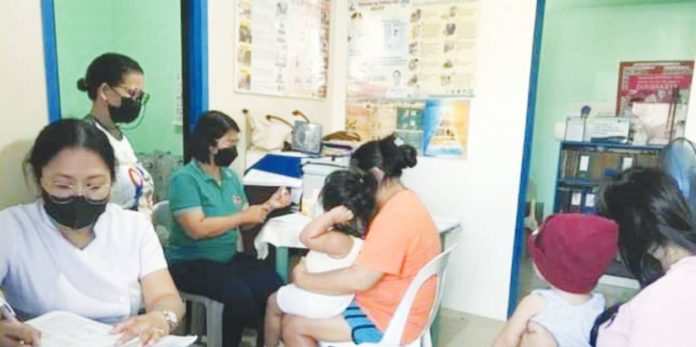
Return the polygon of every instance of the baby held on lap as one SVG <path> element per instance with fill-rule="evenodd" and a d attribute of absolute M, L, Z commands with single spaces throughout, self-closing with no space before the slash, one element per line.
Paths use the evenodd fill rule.
<path fill-rule="evenodd" d="M 321 195 L 322 204 L 325 212 L 311 221 L 300 234 L 300 241 L 310 249 L 304 261 L 308 272 L 318 273 L 350 267 L 357 258 L 363 243 L 362 237 L 366 225 L 375 213 L 374 193 L 376 189 L 376 183 L 370 174 L 364 175 L 342 170 L 334 172 L 327 177 Z M 281 322 L 284 313 L 314 319 L 325 319 L 340 315 L 352 302 L 354 295 L 327 295 L 311 292 L 289 283 L 282 287 L 268 299 L 265 322 L 265 338 L 266 346 L 273 347 L 278 345 L 281 334 Z"/>

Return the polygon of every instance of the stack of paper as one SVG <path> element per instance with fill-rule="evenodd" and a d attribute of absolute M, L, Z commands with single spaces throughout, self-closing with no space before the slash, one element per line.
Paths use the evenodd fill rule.
<path fill-rule="evenodd" d="M 113 326 L 91 320 L 69 312 L 61 311 L 54 311 L 31 320 L 25 322 L 43 333 L 42 334 L 41 341 L 41 347 L 113 347 L 120 337 L 120 335 L 114 335 L 109 333 Z M 197 336 L 174 336 L 170 335 L 162 338 L 159 342 L 153 345 L 155 347 L 186 347 L 192 345 L 196 340 Z M 139 340 L 135 339 L 124 345 L 130 347 L 137 346 Z"/>

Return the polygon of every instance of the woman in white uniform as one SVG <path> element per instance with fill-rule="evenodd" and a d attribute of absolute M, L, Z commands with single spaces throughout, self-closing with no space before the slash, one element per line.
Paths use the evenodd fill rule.
<path fill-rule="evenodd" d="M 174 329 L 185 309 L 168 270 L 161 246 L 149 220 L 139 213 L 126 210 L 109 202 L 115 171 L 115 159 L 113 150 L 105 135 L 87 122 L 73 119 L 65 119 L 48 125 L 41 131 L 31 151 L 28 166 L 43 196 L 33 203 L 11 207 L 0 212 L 0 289 L 21 320 L 30 319 L 55 310 L 67 311 L 116 326 L 115 333 L 123 333 L 124 341 L 139 336 L 143 344 L 155 341 Z M 4 317 L 0 322 L 0 347 L 22 344 L 38 345 L 39 334 L 27 325 Z"/>
<path fill-rule="evenodd" d="M 143 106 L 147 103 L 149 96 L 144 90 L 144 71 L 136 61 L 127 56 L 115 53 L 106 53 L 94 59 L 88 68 L 85 77 L 78 80 L 77 85 L 80 90 L 86 92 L 93 104 L 89 115 L 84 119 L 95 124 L 107 137 L 114 150 L 117 162 L 116 177 L 111 198 L 111 202 L 118 204 L 124 208 L 142 212 L 149 217 L 152 211 L 154 192 L 154 186 L 152 178 L 139 162 L 131 144 L 120 128 L 119 124 L 128 124 L 134 122 L 140 114 Z"/>

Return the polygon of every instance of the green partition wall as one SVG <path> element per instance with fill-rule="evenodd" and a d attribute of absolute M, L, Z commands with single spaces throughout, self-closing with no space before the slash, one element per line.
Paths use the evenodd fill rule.
<path fill-rule="evenodd" d="M 90 101 L 85 93 L 79 91 L 76 86 L 77 79 L 83 76 L 91 60 L 105 52 L 116 52 L 128 55 L 138 61 L 145 71 L 146 91 L 152 95 L 140 125 L 132 129 L 127 124 L 124 128 L 136 151 L 142 153 L 151 153 L 155 151 L 166 151 L 182 156 L 182 126 L 174 124 L 176 112 L 181 102 L 181 19 L 179 2 L 170 0 L 55 0 L 55 10 L 57 54 L 62 117 L 82 117 L 90 110 Z"/>
<path fill-rule="evenodd" d="M 552 212 L 559 146 L 558 140 L 554 139 L 554 124 L 565 119 L 570 113 L 572 102 L 599 101 L 615 102 L 618 79 L 619 61 L 659 60 L 693 60 L 696 56 L 696 0 L 547 0 L 542 41 L 530 178 L 531 184 L 530 194 L 536 193 L 536 201 L 544 202 L 545 216 Z"/>

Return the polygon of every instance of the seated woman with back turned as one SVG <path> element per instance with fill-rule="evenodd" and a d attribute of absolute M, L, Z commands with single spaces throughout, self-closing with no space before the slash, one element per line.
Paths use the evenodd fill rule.
<path fill-rule="evenodd" d="M 596 345 L 602 347 L 617 347 L 624 346 L 639 347 L 656 346 L 683 347 L 696 345 L 696 333 L 694 315 L 696 311 L 696 220 L 672 178 L 658 168 L 631 168 L 615 177 L 599 194 L 598 213 L 613 219 L 619 224 L 619 250 L 625 264 L 641 285 L 641 291 L 628 302 L 600 317 L 595 331 L 598 335 Z"/>
<path fill-rule="evenodd" d="M 346 268 L 326 272 L 310 273 L 302 262 L 293 271 L 295 285 L 312 292 L 337 295 L 355 294 L 354 300 L 343 313 L 332 318 L 315 320 L 293 315 L 283 316 L 282 335 L 285 346 L 315 346 L 317 341 L 352 341 L 357 344 L 367 342 L 379 342 L 410 283 L 421 268 L 440 253 L 440 242 L 437 229 L 428 211 L 415 193 L 404 186 L 400 179 L 403 169 L 416 166 L 416 150 L 396 137 L 390 136 L 384 139 L 365 143 L 352 154 L 351 168 L 363 173 L 372 174 L 377 181 L 377 188 L 374 195 L 377 211 L 368 228 L 362 249 L 354 264 Z M 426 325 L 435 298 L 436 282 L 432 277 L 422 287 L 415 299 L 404 331 L 404 342 L 411 342 L 418 337 Z"/>

